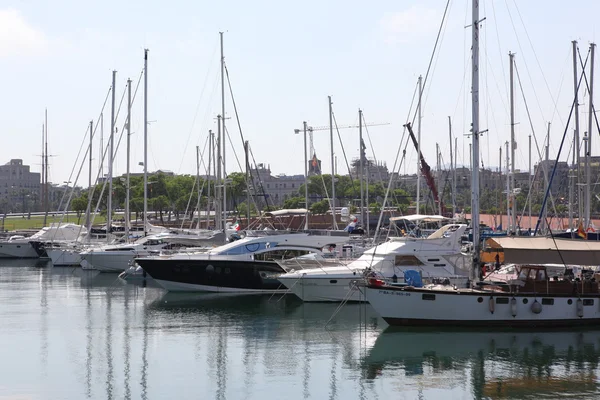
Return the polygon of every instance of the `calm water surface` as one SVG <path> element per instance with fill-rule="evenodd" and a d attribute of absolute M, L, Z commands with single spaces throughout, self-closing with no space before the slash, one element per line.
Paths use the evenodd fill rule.
<path fill-rule="evenodd" d="M 169 294 L 151 285 L 125 283 L 112 274 L 102 274 L 67 268 L 53 268 L 43 263 L 0 260 L 0 399 L 392 399 L 506 399 L 599 398 L 600 331 L 518 332 L 484 332 L 389 329 L 368 305 L 347 305 L 325 326 L 337 308 L 337 304 L 304 304 L 291 298 L 252 296 L 223 297 L 212 295 Z"/>

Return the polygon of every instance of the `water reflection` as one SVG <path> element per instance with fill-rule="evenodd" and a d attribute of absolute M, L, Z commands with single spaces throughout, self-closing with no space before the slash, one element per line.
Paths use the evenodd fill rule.
<path fill-rule="evenodd" d="M 442 331 L 416 329 L 388 330 L 381 333 L 363 361 L 363 377 L 370 380 L 383 379 L 388 376 L 394 376 L 406 382 L 409 387 L 423 375 L 435 386 L 453 388 L 447 383 L 460 381 L 462 375 L 467 377 L 473 397 L 479 399 L 512 398 L 519 399 L 544 395 L 556 396 L 563 392 L 582 397 L 597 395 L 600 391 L 596 369 L 600 361 L 600 331 L 563 331 L 541 332 L 508 331 L 500 332 Z"/>

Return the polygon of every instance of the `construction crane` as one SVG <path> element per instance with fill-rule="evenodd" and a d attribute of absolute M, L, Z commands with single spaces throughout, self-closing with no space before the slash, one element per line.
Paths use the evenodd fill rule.
<path fill-rule="evenodd" d="M 420 153 L 419 145 L 411 127 L 411 123 L 410 122 L 404 125 L 407 129 L 420 159 L 420 167 L 422 175 L 425 177 L 428 186 L 432 193 L 434 199 L 434 203 L 439 205 L 439 210 L 441 215 L 445 215 L 445 208 L 442 201 L 439 197 L 437 188 L 435 184 L 435 181 L 431 173 L 431 169 L 426 161 L 421 151 Z"/>

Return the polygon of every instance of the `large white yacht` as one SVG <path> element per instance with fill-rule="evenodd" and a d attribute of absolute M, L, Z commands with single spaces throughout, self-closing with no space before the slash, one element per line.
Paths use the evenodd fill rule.
<path fill-rule="evenodd" d="M 313 232 L 291 233 L 283 231 L 257 231 L 247 233 L 245 237 L 203 253 L 165 255 L 141 258 L 136 258 L 136 263 L 161 286 L 170 291 L 198 291 L 244 293 L 257 293 L 282 292 L 286 290 L 276 278 L 287 271 L 274 261 L 311 253 L 321 254 L 323 248 L 328 249 L 345 244 L 349 238 L 347 232 L 338 231 L 328 232 Z"/>
<path fill-rule="evenodd" d="M 80 253 L 81 259 L 81 264 L 84 269 L 95 269 L 101 272 L 109 272 L 120 273 L 126 270 L 133 262 L 134 258 L 139 257 L 145 257 L 160 252 L 161 250 L 186 247 L 202 247 L 207 249 L 225 241 L 222 232 L 215 231 L 210 235 L 179 234 L 167 233 L 162 233 L 141 238 L 132 243 L 112 245 L 89 249 Z"/>
<path fill-rule="evenodd" d="M 467 228 L 466 224 L 447 224 L 426 237 L 412 237 L 408 236 L 393 238 L 366 251 L 360 258 L 346 265 L 329 266 L 323 267 L 314 264 L 306 269 L 299 269 L 280 276 L 279 281 L 304 301 L 365 301 L 364 293 L 354 287 L 354 283 L 362 279 L 365 274 L 375 272 L 393 281 L 403 282 L 405 270 L 417 270 L 424 280 L 438 278 L 446 280 L 453 284 L 464 286 L 468 278 L 469 257 L 461 252 L 461 238 Z M 291 266 L 294 261 L 280 263 L 284 268 Z"/>
<path fill-rule="evenodd" d="M 38 258 L 45 255 L 44 243 L 52 241 L 74 241 L 82 235 L 88 234 L 85 227 L 71 223 L 61 224 L 56 223 L 42 229 L 33 235 L 28 237 L 19 235 L 11 236 L 8 240 L 0 241 L 0 258 Z"/>

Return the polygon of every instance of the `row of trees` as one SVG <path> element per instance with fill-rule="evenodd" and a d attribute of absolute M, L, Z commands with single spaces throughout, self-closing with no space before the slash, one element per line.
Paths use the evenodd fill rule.
<path fill-rule="evenodd" d="M 148 205 L 163 223 L 166 216 L 168 222 L 173 218 L 180 221 L 186 211 L 191 214 L 198 202 L 198 189 L 195 176 L 191 175 L 172 176 L 159 173 L 148 177 Z M 331 175 L 310 176 L 308 184 L 309 198 L 309 207 L 313 213 L 323 213 L 329 210 L 329 200 L 331 184 Z M 232 173 L 228 175 L 227 194 L 229 210 L 235 210 L 241 214 L 247 214 L 247 187 L 244 173 Z M 360 183 L 347 176 L 336 176 L 336 197 L 339 205 L 353 208 L 360 204 Z M 143 177 L 130 177 L 130 209 L 137 220 L 143 211 Z M 256 214 L 259 208 L 264 211 L 277 208 L 263 192 L 259 185 L 255 183 L 256 189 L 250 191 L 254 199 L 251 209 L 251 214 Z M 125 209 L 126 183 L 124 178 L 113 179 L 112 205 L 114 209 Z M 411 203 L 411 195 L 402 189 L 395 189 L 390 195 L 389 204 L 397 207 L 404 212 Z M 106 210 L 108 185 L 103 189 L 104 183 L 93 186 L 92 209 Z M 369 205 L 374 213 L 381 208 L 381 200 L 385 194 L 385 188 L 380 184 L 369 184 L 369 198 L 375 200 Z M 88 207 L 88 191 L 84 189 L 79 197 L 73 198 L 70 208 L 81 217 Z M 304 185 L 300 185 L 297 193 L 284 201 L 282 208 L 304 208 Z M 206 181 L 200 178 L 200 208 L 206 209 L 208 198 L 208 185 L 211 185 L 211 194 L 214 194 L 214 181 Z"/>

